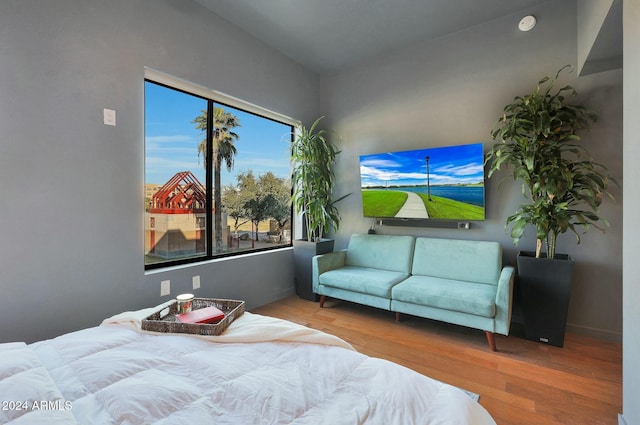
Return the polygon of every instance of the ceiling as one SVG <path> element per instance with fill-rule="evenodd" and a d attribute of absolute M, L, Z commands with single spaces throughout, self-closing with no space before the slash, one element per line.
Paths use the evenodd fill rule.
<path fill-rule="evenodd" d="M 320 74 L 344 69 L 364 60 L 416 42 L 440 37 L 520 11 L 524 12 L 549 0 L 292 0 L 195 0 L 200 4 L 301 64 Z"/>

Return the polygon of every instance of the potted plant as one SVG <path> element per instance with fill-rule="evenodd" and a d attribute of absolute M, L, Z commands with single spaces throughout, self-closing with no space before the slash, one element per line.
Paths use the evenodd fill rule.
<path fill-rule="evenodd" d="M 577 95 L 575 89 L 568 85 L 557 89 L 553 88 L 560 74 L 568 65 L 559 70 L 554 79 L 546 77 L 539 81 L 533 93 L 515 97 L 513 103 L 505 106 L 504 113 L 490 134 L 496 142 L 486 155 L 489 178 L 502 167 L 511 168 L 513 179 L 521 181 L 523 194 L 527 199 L 514 214 L 507 217 L 505 228 L 510 227 L 510 234 L 516 246 L 530 224 L 534 226 L 537 240 L 535 253 L 523 251 L 518 254 L 518 275 L 522 298 L 526 338 L 559 346 L 563 345 L 568 305 L 573 273 L 573 260 L 567 255 L 556 253 L 556 240 L 559 235 L 571 230 L 580 244 L 580 231 L 585 232 L 592 226 L 601 230 L 609 224 L 599 216 L 599 209 L 609 182 L 606 167 L 595 162 L 581 142 L 578 132 L 589 129 L 591 123 L 597 120 L 596 114 L 585 106 L 568 103 Z"/>
<path fill-rule="evenodd" d="M 311 258 L 316 255 L 333 251 L 334 240 L 325 238 L 325 233 L 331 229 L 337 231 L 340 221 L 339 212 L 335 204 L 348 195 L 343 196 L 338 199 L 333 200 L 333 191 L 335 180 L 333 167 L 340 152 L 328 139 L 328 133 L 323 129 L 319 129 L 320 117 L 308 128 L 300 126 L 292 143 L 291 156 L 293 167 L 293 194 L 292 198 L 295 211 L 303 216 L 303 239 L 293 240 L 296 287 L 296 291 L 301 297 L 312 300 L 316 300 L 316 295 L 312 292 L 311 273 Z"/>

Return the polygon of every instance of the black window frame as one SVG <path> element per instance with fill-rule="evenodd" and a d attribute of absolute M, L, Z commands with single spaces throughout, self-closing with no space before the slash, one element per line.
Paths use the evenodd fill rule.
<path fill-rule="evenodd" d="M 207 262 L 213 260 L 267 252 L 292 247 L 294 230 L 294 209 L 292 204 L 290 207 L 290 219 L 291 237 L 288 242 L 272 246 L 265 246 L 248 250 L 216 252 L 214 248 L 215 242 L 213 236 L 214 229 L 213 216 L 214 193 L 213 186 L 213 161 L 205 161 L 205 185 L 206 195 L 205 216 L 206 250 L 205 254 L 154 263 L 144 264 L 145 271 L 167 268 L 176 266 Z M 296 125 L 291 119 L 285 120 L 290 122 L 285 122 L 255 111 L 258 106 L 247 103 L 253 110 L 243 107 L 243 101 L 233 98 L 237 102 L 233 104 L 218 100 L 215 91 L 211 91 L 212 95 L 207 96 L 187 90 L 151 77 L 144 77 L 144 83 L 154 84 L 189 95 L 197 97 L 207 102 L 207 130 L 206 134 L 207 148 L 207 158 L 213 158 L 213 146 L 212 142 L 214 129 L 213 120 L 213 111 L 214 105 L 231 108 L 290 127 L 290 142 L 294 142 Z M 145 107 L 146 109 L 146 96 L 144 96 Z M 146 147 L 146 132 L 145 134 L 145 149 Z M 146 169 L 146 154 L 145 156 L 145 171 Z M 290 193 L 293 194 L 293 186 Z"/>

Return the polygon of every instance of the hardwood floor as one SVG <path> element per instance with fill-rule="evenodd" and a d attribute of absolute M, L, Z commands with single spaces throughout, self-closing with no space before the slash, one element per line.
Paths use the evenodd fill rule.
<path fill-rule="evenodd" d="M 559 348 L 528 341 L 518 335 L 517 329 L 513 329 L 509 337 L 496 335 L 497 352 L 490 352 L 484 332 L 420 318 L 404 315 L 401 323 L 395 323 L 394 313 L 343 301 L 329 300 L 321 310 L 319 304 L 293 296 L 253 310 L 252 312 L 281 318 L 339 336 L 351 344 L 361 353 L 395 362 L 431 377 L 480 394 L 480 404 L 486 408 L 499 425 L 546 424 L 617 424 L 617 416 L 622 408 L 622 348 L 620 343 L 613 343 L 571 334 L 566 335 L 564 348 Z"/>

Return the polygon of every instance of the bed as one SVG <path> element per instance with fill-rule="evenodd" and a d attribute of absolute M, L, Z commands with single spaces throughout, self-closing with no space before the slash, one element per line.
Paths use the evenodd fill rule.
<path fill-rule="evenodd" d="M 232 323 L 221 336 L 152 333 L 141 329 L 141 320 L 158 308 L 122 313 L 104 321 L 101 325 L 31 344 L 19 342 L 0 344 L 0 423 L 19 424 L 265 424 L 379 424 L 383 425 L 438 424 L 496 424 L 485 409 L 459 389 L 424 376 L 402 366 L 358 353 L 346 342 L 334 336 L 286 321 L 247 312 Z"/>

